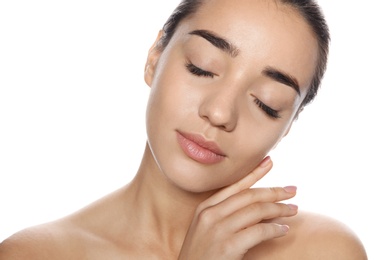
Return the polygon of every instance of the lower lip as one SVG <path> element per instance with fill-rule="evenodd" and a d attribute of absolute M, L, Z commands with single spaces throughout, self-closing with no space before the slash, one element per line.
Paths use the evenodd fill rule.
<path fill-rule="evenodd" d="M 222 161 L 225 157 L 221 155 L 215 153 L 207 149 L 188 139 L 181 135 L 182 134 L 177 133 L 177 137 L 179 144 L 186 155 L 192 159 L 200 163 L 205 164 L 214 164 Z"/>

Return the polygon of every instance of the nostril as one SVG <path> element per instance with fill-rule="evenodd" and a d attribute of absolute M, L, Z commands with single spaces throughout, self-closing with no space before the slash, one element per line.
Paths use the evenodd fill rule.
<path fill-rule="evenodd" d="M 201 115 L 201 117 L 205 120 L 211 125 L 225 131 L 231 131 L 235 128 L 237 121 L 236 117 L 230 112 L 220 113 L 216 113 L 214 110 L 213 114 L 211 111 L 210 113 Z"/>
<path fill-rule="evenodd" d="M 220 91 L 213 94 L 215 95 L 210 95 L 202 101 L 199 107 L 199 116 L 205 120 L 211 125 L 225 131 L 232 131 L 236 127 L 238 116 L 238 111 L 236 111 L 235 100 L 235 95 L 228 94 L 224 91 L 225 95 L 221 95 Z"/>

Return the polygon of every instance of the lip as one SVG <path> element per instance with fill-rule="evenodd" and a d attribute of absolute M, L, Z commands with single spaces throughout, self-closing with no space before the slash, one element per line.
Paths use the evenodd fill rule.
<path fill-rule="evenodd" d="M 180 132 L 177 132 L 177 136 L 178 142 L 180 146 L 186 155 L 192 159 L 203 164 L 212 164 L 217 163 L 222 161 L 226 156 L 221 150 L 215 142 L 205 140 L 205 138 L 200 135 Z"/>

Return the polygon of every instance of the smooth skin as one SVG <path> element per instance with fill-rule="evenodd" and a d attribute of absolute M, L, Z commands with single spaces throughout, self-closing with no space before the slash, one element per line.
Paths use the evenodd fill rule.
<path fill-rule="evenodd" d="M 300 109 L 300 105 L 308 89 L 317 59 L 317 43 L 309 27 L 296 11 L 275 1 L 241 0 L 210 0 L 203 4 L 196 14 L 182 22 L 168 45 L 163 51 L 157 47 L 161 33 L 150 50 L 145 68 L 145 81 L 151 90 L 147 111 L 147 126 L 148 140 L 138 172 L 131 183 L 74 214 L 53 222 L 20 231 L 0 244 L 0 259 L 206 259 L 299 259 L 366 260 L 367 256 L 358 237 L 345 225 L 327 217 L 298 211 L 298 207 L 285 201 L 296 195 L 296 187 L 250 188 L 272 169 L 272 161 L 267 155 L 288 132 Z M 201 163 L 186 155 L 178 143 L 176 134 L 181 132 L 197 134 L 218 145 L 224 154 L 223 161 L 212 164 Z M 193 30 L 206 30 L 230 42 L 236 51 L 233 55 L 216 47 L 203 37 L 192 34 Z M 271 78 L 263 72 L 271 67 L 294 77 L 300 87 L 300 95 L 294 89 Z M 260 101 L 279 113 L 277 118 L 270 115 L 256 100 Z"/>

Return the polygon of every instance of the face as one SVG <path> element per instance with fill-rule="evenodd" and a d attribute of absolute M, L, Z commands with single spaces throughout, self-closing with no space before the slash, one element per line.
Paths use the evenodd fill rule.
<path fill-rule="evenodd" d="M 174 184 L 183 189 L 194 192 L 203 192 L 220 188 L 237 181 L 242 178 L 257 166 L 267 154 L 287 133 L 307 92 L 317 61 L 317 42 L 309 27 L 300 15 L 290 7 L 270 1 L 246 0 L 213 0 L 205 2 L 195 14 L 181 22 L 167 47 L 161 52 L 154 47 L 149 54 L 145 75 L 145 79 L 151 90 L 147 111 L 147 123 L 148 145 L 161 172 Z"/>

